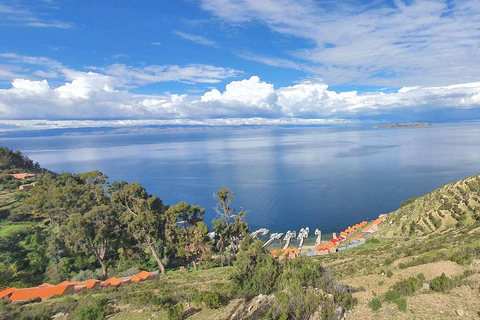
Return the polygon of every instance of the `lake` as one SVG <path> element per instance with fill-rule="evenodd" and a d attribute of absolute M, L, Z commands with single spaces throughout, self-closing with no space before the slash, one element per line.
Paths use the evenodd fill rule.
<path fill-rule="evenodd" d="M 223 186 L 235 191 L 237 195 L 232 206 L 249 210 L 248 221 L 252 229 L 263 227 L 282 232 L 308 226 L 313 230 L 318 227 L 325 233 L 337 232 L 353 224 L 396 209 L 401 201 L 427 193 L 447 183 L 480 173 L 480 123 L 437 124 L 429 127 L 375 129 L 360 127 L 256 128 L 249 128 L 226 131 L 210 131 L 117 135 L 95 135 L 22 138 L 1 138 L 0 144 L 21 151 L 45 167 L 55 171 L 81 172 L 99 170 L 108 175 L 111 181 L 138 181 L 150 192 L 162 198 L 165 203 L 174 204 L 183 200 L 207 208 L 206 221 L 210 222 L 215 215 L 213 209 L 215 202 L 212 194 Z"/>

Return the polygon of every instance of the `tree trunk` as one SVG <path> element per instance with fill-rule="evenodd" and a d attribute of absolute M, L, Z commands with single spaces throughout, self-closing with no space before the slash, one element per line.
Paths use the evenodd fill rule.
<path fill-rule="evenodd" d="M 152 254 L 158 265 L 160 271 L 164 276 L 165 274 L 165 268 L 159 257 L 153 244 L 150 240 L 151 239 L 147 239 L 147 242 L 151 251 Z"/>
<path fill-rule="evenodd" d="M 103 280 L 106 280 L 108 276 L 108 269 L 104 263 L 102 261 L 101 264 L 102 274 Z"/>

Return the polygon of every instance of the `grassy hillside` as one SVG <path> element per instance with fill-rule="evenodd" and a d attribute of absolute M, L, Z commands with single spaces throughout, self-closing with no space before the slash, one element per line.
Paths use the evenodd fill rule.
<path fill-rule="evenodd" d="M 428 194 L 415 199 L 410 199 L 400 208 L 389 215 L 390 226 L 384 230 L 385 236 L 407 236 L 416 235 L 420 236 L 435 233 L 439 233 L 452 228 L 473 226 L 480 218 L 480 174 L 457 182 L 447 184 L 440 188 Z"/>
<path fill-rule="evenodd" d="M 198 272 L 188 267 L 186 272 L 171 266 L 167 274 L 154 281 L 54 298 L 42 302 L 16 303 L 0 303 L 0 319 L 47 319 L 54 315 L 59 319 L 145 319 L 301 319 L 315 315 L 312 319 L 339 319 L 344 315 L 349 319 L 447 319 L 462 316 L 473 318 L 480 316 L 480 175 L 446 185 L 426 195 L 405 201 L 398 210 L 389 214 L 387 220 L 363 246 L 329 255 L 309 258 L 276 260 L 261 248 L 261 244 L 245 240 L 233 266 L 219 268 L 213 256 Z M 58 275 L 59 266 L 68 270 L 62 277 L 93 276 L 93 267 L 97 266 L 87 253 L 78 254 L 69 250 L 52 231 L 58 230 L 49 226 L 50 220 L 44 211 L 67 210 L 71 207 L 63 199 L 71 200 L 74 193 L 89 185 L 73 183 L 78 177 L 62 175 L 49 178 L 59 195 L 59 200 L 47 206 L 32 207 L 32 201 L 26 201 L 35 190 L 18 191 L 18 182 L 7 177 L 0 181 L 0 285 L 35 285 Z M 126 268 L 150 266 L 146 248 L 132 244 L 130 239 L 115 254 L 122 254 L 112 264 L 112 275 L 122 275 Z M 58 252 L 60 258 L 55 269 L 51 269 L 52 257 L 48 258 L 47 252 Z"/>

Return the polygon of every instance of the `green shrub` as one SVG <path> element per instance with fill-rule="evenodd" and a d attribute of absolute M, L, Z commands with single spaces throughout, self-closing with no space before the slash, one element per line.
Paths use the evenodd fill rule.
<path fill-rule="evenodd" d="M 442 273 L 442 275 L 438 277 L 433 278 L 430 282 L 430 286 L 431 290 L 439 292 L 445 292 L 452 288 L 453 286 L 453 281 L 444 274 L 446 273 Z"/>
<path fill-rule="evenodd" d="M 401 295 L 407 295 L 405 296 L 411 295 L 417 290 L 421 287 L 422 283 L 421 282 L 418 278 L 410 277 L 406 279 L 401 281 L 394 284 L 392 288 L 394 291 L 398 291 Z"/>
<path fill-rule="evenodd" d="M 405 298 L 404 297 L 400 297 L 402 298 L 399 298 L 396 302 L 397 305 L 399 310 L 405 312 L 407 309 L 407 303 Z"/>
<path fill-rule="evenodd" d="M 202 303 L 209 309 L 216 309 L 220 307 L 221 303 L 221 298 L 219 294 L 217 293 L 203 292 L 196 294 L 195 300 L 195 304 L 198 306 L 202 304 Z"/>
<path fill-rule="evenodd" d="M 396 302 L 401 296 L 400 291 L 390 290 L 385 293 L 384 298 L 387 301 L 392 302 Z"/>
<path fill-rule="evenodd" d="M 423 273 L 419 273 L 417 276 L 417 278 L 421 281 L 425 281 L 426 278 L 425 277 Z"/>
<path fill-rule="evenodd" d="M 97 299 L 89 301 L 84 304 L 79 306 L 75 311 L 76 317 L 79 320 L 98 320 L 105 319 L 107 315 L 107 299 L 103 298 L 101 299 Z"/>
<path fill-rule="evenodd" d="M 168 308 L 168 320 L 182 320 L 183 318 L 184 312 L 183 305 L 180 303 L 177 304 L 169 307 Z"/>
<path fill-rule="evenodd" d="M 379 298 L 375 298 L 371 300 L 370 300 L 368 304 L 370 308 L 372 311 L 376 311 L 379 310 L 382 304 Z"/>
<path fill-rule="evenodd" d="M 393 276 L 393 272 L 389 270 L 388 269 L 386 276 L 387 274 L 387 277 L 391 278 Z"/>

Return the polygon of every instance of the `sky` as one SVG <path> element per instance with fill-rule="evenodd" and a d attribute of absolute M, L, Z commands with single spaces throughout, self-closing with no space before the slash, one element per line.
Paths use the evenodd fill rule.
<path fill-rule="evenodd" d="M 241 0 L 114 1 L 0 0 L 0 130 L 38 126 L 91 126 L 95 124 L 195 124 L 218 125 L 261 124 L 344 124 L 374 121 L 397 122 L 420 120 L 437 122 L 480 119 L 480 0 L 417 1 Z"/>

